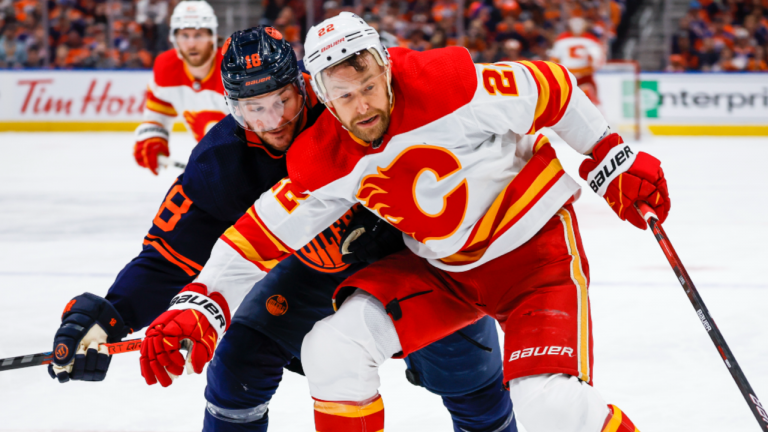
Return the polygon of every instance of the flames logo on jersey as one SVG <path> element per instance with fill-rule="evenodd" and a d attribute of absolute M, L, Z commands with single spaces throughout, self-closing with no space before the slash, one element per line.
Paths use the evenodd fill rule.
<path fill-rule="evenodd" d="M 183 114 L 185 120 L 190 128 L 195 140 L 199 142 L 212 127 L 226 116 L 222 111 L 198 111 L 194 112 L 190 111 L 184 111 Z"/>
<path fill-rule="evenodd" d="M 356 196 L 365 206 L 374 211 L 397 228 L 420 242 L 447 238 L 457 231 L 464 218 L 468 204 L 468 187 L 465 179 L 443 197 L 443 204 L 439 213 L 429 213 L 420 206 L 416 194 L 416 186 L 419 179 L 426 171 L 432 172 L 439 183 L 461 169 L 460 161 L 448 150 L 435 146 L 422 145 L 407 148 L 386 168 L 377 168 L 378 173 L 364 177 Z"/>

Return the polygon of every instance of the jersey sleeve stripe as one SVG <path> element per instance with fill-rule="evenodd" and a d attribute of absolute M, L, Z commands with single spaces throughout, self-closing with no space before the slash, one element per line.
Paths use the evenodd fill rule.
<path fill-rule="evenodd" d="M 178 115 L 172 104 L 156 97 L 150 89 L 147 89 L 146 96 L 146 108 L 152 111 L 165 115 L 175 117 Z"/>
<path fill-rule="evenodd" d="M 151 240 L 155 241 L 159 240 L 166 249 L 175 257 L 186 264 L 199 272 L 204 267 L 192 260 L 175 251 L 163 238 L 150 234 L 146 236 Z"/>
<path fill-rule="evenodd" d="M 274 259 L 264 259 L 256 250 L 243 234 L 239 232 L 235 226 L 231 226 L 224 234 L 221 238 L 247 260 L 253 263 L 261 270 L 265 272 L 268 272 L 276 266 L 282 258 Z"/>
<path fill-rule="evenodd" d="M 554 151 L 546 138 L 541 136 L 535 145 L 538 150 L 532 159 L 525 165 L 521 171 L 499 195 L 491 206 L 489 210 L 476 225 L 464 247 L 457 253 L 441 259 L 443 263 L 457 266 L 469 264 L 480 260 L 489 246 L 508 230 L 528 212 L 565 173 Z"/>
<path fill-rule="evenodd" d="M 250 207 L 247 213 L 252 219 L 261 229 L 265 235 L 272 243 L 276 247 L 278 251 L 288 254 L 294 253 L 294 251 L 273 235 L 256 213 L 253 207 Z"/>
<path fill-rule="evenodd" d="M 531 134 L 545 127 L 552 126 L 561 119 L 568 105 L 572 92 L 572 83 L 566 70 L 561 66 L 553 63 L 540 61 L 523 61 L 519 63 L 528 69 L 536 82 L 538 91 L 538 98 L 532 126 L 528 133 Z"/>
<path fill-rule="evenodd" d="M 174 264 L 184 271 L 188 276 L 192 276 L 196 275 L 196 272 L 186 265 L 178 260 L 169 252 L 165 249 L 161 243 L 155 240 L 151 240 L 146 238 L 143 243 L 145 246 L 149 245 L 155 248 L 165 259 Z"/>

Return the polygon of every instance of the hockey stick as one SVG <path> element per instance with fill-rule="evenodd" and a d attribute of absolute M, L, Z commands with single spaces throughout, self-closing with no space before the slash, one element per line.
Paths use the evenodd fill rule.
<path fill-rule="evenodd" d="M 700 320 L 716 347 L 728 369 L 763 431 L 768 432 L 768 414 L 759 401 L 721 333 L 716 325 L 697 290 L 662 227 L 652 207 L 641 201 L 638 205 L 638 210 L 643 218 L 647 221 L 663 252 L 697 313 Z"/>
<path fill-rule="evenodd" d="M 0 371 L 3 371 L 50 364 L 53 360 L 54 355 L 53 351 L 22 356 L 0 359 Z M 110 355 L 136 351 L 141 348 L 142 339 L 133 339 L 105 345 L 109 348 Z"/>
<path fill-rule="evenodd" d="M 185 163 L 174 160 L 162 155 L 158 155 L 158 165 L 167 168 L 171 167 L 175 167 L 183 170 L 187 168 Z"/>

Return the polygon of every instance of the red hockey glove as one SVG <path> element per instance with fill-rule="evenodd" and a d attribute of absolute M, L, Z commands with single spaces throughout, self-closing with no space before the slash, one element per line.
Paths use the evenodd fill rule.
<path fill-rule="evenodd" d="M 160 155 L 169 156 L 169 149 L 167 139 L 160 137 L 153 137 L 141 141 L 137 141 L 134 147 L 134 156 L 139 166 L 150 169 L 156 176 L 158 173 L 158 156 Z"/>
<path fill-rule="evenodd" d="M 230 318 L 227 302 L 220 293 L 207 294 L 207 287 L 199 283 L 193 283 L 186 286 L 171 302 L 170 309 L 155 319 L 149 326 L 142 344 L 140 362 L 142 375 L 150 386 L 159 381 L 162 387 L 168 387 L 175 378 L 183 372 L 186 363 L 188 372 L 202 373 L 204 365 L 211 360 L 219 340 L 228 327 Z M 183 348 L 189 352 L 186 361 L 180 352 Z"/>
<path fill-rule="evenodd" d="M 659 222 L 664 222 L 670 210 L 670 201 L 665 178 L 659 160 L 647 153 L 634 151 L 614 132 L 602 140 L 593 148 L 592 159 L 583 160 L 579 170 L 580 175 L 598 195 L 604 197 L 612 209 L 622 220 L 626 220 L 641 229 L 646 229 L 647 225 L 634 206 L 639 201 L 645 201 L 653 207 L 659 217 Z"/>

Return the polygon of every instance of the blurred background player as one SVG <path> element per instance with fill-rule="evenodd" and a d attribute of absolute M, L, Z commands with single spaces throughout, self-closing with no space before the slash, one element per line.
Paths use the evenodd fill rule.
<path fill-rule="evenodd" d="M 206 1 L 182 1 L 175 8 L 171 17 L 169 38 L 174 48 L 163 53 L 156 58 L 153 70 L 153 79 L 149 83 L 146 95 L 147 101 L 144 113 L 144 120 L 136 130 L 136 143 L 134 149 L 134 157 L 139 165 L 157 174 L 158 155 L 169 156 L 168 139 L 176 118 L 181 116 L 187 128 L 198 143 L 209 129 L 226 115 L 227 110 L 223 97 L 223 88 L 220 77 L 221 54 L 217 51 L 217 19 L 211 6 Z"/>
<path fill-rule="evenodd" d="M 604 48 L 599 39 L 587 31 L 587 22 L 583 18 L 575 17 L 567 21 L 570 31 L 566 31 L 557 38 L 550 52 L 551 61 L 562 64 L 576 77 L 578 86 L 589 98 L 595 105 L 599 105 L 597 90 L 593 74 L 603 66 L 605 59 Z"/>
<path fill-rule="evenodd" d="M 191 290 L 178 294 L 185 284 L 192 282 L 208 258 L 215 241 L 262 194 L 287 175 L 284 153 L 301 130 L 311 126 L 326 107 L 318 103 L 305 75 L 300 73 L 293 49 L 275 28 L 261 27 L 234 34 L 225 44 L 221 70 L 231 114 L 218 123 L 193 151 L 186 170 L 169 191 L 144 242 L 144 250 L 121 271 L 105 299 L 89 293 L 74 298 L 66 307 L 53 343 L 63 354 L 48 370 L 63 383 L 72 380 L 103 381 L 111 359 L 101 344 L 121 339 L 129 331 L 150 325 L 141 362 L 143 376 L 148 383 L 168 386 L 183 370 L 185 362 L 178 350 L 184 339 L 195 340 L 188 359 L 191 369 L 200 374 L 209 360 L 204 431 L 267 431 L 268 424 L 267 407 L 280 382 L 284 368 L 300 372 L 299 355 L 303 338 L 316 322 L 334 313 L 330 296 L 345 278 L 379 257 L 404 247 L 401 234 L 365 210 L 354 216 L 350 211 L 325 230 L 309 245 L 283 261 L 250 291 L 241 304 L 227 303 L 218 295 L 209 296 L 229 318 L 228 308 L 238 309 L 225 335 L 223 329 L 201 328 L 194 310 L 181 307 L 160 316 L 177 293 L 177 300 L 207 294 Z M 516 432 L 509 394 L 502 388 L 498 338 L 493 320 L 485 318 L 407 358 L 409 380 L 441 396 L 453 419 L 455 431 Z M 347 237 L 348 258 L 343 261 L 338 247 L 348 226 L 357 233 L 362 227 L 368 231 L 359 237 Z M 189 329 L 206 335 L 202 341 L 184 335 Z M 160 348 L 152 343 L 162 340 Z"/>

